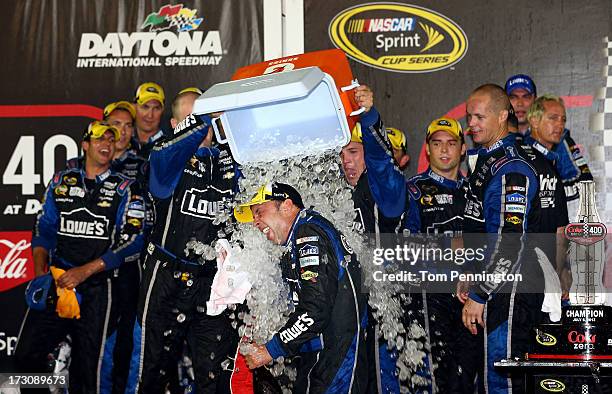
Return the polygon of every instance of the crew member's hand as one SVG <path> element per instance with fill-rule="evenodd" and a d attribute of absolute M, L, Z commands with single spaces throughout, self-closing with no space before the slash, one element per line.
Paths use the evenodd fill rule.
<path fill-rule="evenodd" d="M 368 112 L 372 107 L 374 103 L 373 94 L 372 90 L 368 86 L 364 85 L 360 85 L 359 87 L 355 88 L 355 96 L 356 104 L 361 107 L 365 107 L 365 112 Z"/>
<path fill-rule="evenodd" d="M 81 266 L 71 268 L 61 275 L 57 281 L 57 285 L 61 288 L 73 289 L 83 282 L 92 275 L 103 270 L 105 267 L 104 263 L 100 258 L 88 263 Z"/>
<path fill-rule="evenodd" d="M 214 131 L 212 127 L 213 126 L 209 126 L 207 135 L 205 136 L 200 144 L 200 147 L 208 147 L 212 146 L 212 143 L 214 135 Z"/>
<path fill-rule="evenodd" d="M 562 300 L 568 300 L 570 299 L 569 294 L 569 290 L 571 289 L 572 281 L 572 275 L 570 270 L 566 268 L 563 268 L 561 272 L 560 279 L 562 291 Z"/>
<path fill-rule="evenodd" d="M 246 362 L 249 369 L 255 369 L 262 366 L 274 361 L 264 345 L 251 344 L 251 351 L 245 357 Z"/>
<path fill-rule="evenodd" d="M 483 317 L 485 304 L 481 304 L 475 301 L 468 297 L 464 305 L 462 312 L 462 320 L 464 325 L 473 335 L 477 335 L 477 324 L 484 328 L 484 322 Z"/>
<path fill-rule="evenodd" d="M 456 296 L 459 301 L 464 305 L 469 296 L 469 292 L 470 282 L 464 281 L 459 281 L 458 283 L 457 281 L 456 292 Z"/>

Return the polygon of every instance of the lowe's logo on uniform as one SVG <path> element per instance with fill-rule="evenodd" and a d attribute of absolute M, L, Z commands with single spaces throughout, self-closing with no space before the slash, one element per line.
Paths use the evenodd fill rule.
<path fill-rule="evenodd" d="M 62 212 L 60 216 L 60 224 L 58 234 L 71 237 L 98 239 L 109 239 L 109 220 L 103 216 L 94 214 L 86 208 L 80 208 L 69 212 Z"/>
<path fill-rule="evenodd" d="M 230 195 L 231 191 L 232 190 L 222 191 L 213 187 L 202 190 L 193 188 L 189 190 L 184 194 L 181 206 L 181 212 L 184 214 L 201 218 L 212 219 L 227 208 L 226 207 L 229 203 L 229 198 L 224 197 L 211 200 L 212 197 L 220 193 Z"/>
<path fill-rule="evenodd" d="M 310 317 L 309 317 L 307 312 L 299 316 L 297 320 L 292 326 L 284 330 L 279 332 L 279 337 L 284 343 L 288 343 L 289 341 L 293 340 L 309 329 L 307 328 L 314 324 L 314 320 Z"/>
<path fill-rule="evenodd" d="M 525 195 L 517 193 L 513 193 L 511 194 L 506 196 L 506 202 L 524 204 L 526 201 Z"/>

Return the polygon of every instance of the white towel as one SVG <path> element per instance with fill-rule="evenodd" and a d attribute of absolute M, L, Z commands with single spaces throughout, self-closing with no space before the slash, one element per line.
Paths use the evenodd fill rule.
<path fill-rule="evenodd" d="M 251 290 L 251 284 L 248 278 L 248 273 L 239 271 L 240 264 L 231 260 L 231 246 L 226 239 L 219 239 L 215 246 L 217 253 L 217 272 L 213 280 L 209 301 L 207 301 L 207 315 L 214 316 L 221 314 L 230 304 L 239 304 L 245 301 L 246 295 Z M 225 251 L 226 256 L 222 259 L 221 251 Z"/>
<path fill-rule="evenodd" d="M 547 256 L 540 248 L 536 247 L 535 251 L 538 257 L 538 261 L 544 274 L 545 282 L 545 289 L 544 300 L 540 311 L 548 313 L 552 322 L 558 322 L 561 318 L 561 284 L 558 275 Z"/>

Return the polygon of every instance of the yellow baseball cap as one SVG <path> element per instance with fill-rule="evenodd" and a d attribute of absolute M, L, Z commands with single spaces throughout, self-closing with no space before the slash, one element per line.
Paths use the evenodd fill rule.
<path fill-rule="evenodd" d="M 185 93 L 192 92 L 190 93 L 195 93 L 199 95 L 203 94 L 203 90 L 197 87 L 187 87 L 178 92 L 177 97 Z"/>
<path fill-rule="evenodd" d="M 454 119 L 447 117 L 441 117 L 431 122 L 427 129 L 426 138 L 427 143 L 432 135 L 439 131 L 444 131 L 448 133 L 455 138 L 463 143 L 464 141 L 464 136 L 462 128 L 460 124 Z"/>
<path fill-rule="evenodd" d="M 407 147 L 405 134 L 400 130 L 396 128 L 391 127 L 387 127 L 386 129 L 388 137 L 390 141 L 393 148 L 397 150 L 401 150 L 405 152 L 407 151 Z"/>
<path fill-rule="evenodd" d="M 304 206 L 301 196 L 298 191 L 290 185 L 276 182 L 272 182 L 260 187 L 253 198 L 249 202 L 239 205 L 234 208 L 234 215 L 237 220 L 242 223 L 248 223 L 254 220 L 251 206 L 256 205 L 275 200 L 282 201 L 289 199 L 299 208 L 303 210 Z"/>
<path fill-rule="evenodd" d="M 147 82 L 142 84 L 137 88 L 134 100 L 135 103 L 142 105 L 151 100 L 156 100 L 160 102 L 163 107 L 164 105 L 165 95 L 162 87 L 156 83 L 152 82 Z"/>
<path fill-rule="evenodd" d="M 98 120 L 91 122 L 85 130 L 83 134 L 83 140 L 87 141 L 91 139 L 96 139 L 100 138 L 104 135 L 106 131 L 112 131 L 114 134 L 115 140 L 120 140 L 120 133 L 117 128 L 114 127 L 103 121 L 96 121 Z"/>
<path fill-rule="evenodd" d="M 361 126 L 359 122 L 356 122 L 351 132 L 351 141 L 354 142 L 362 143 L 362 137 Z"/>
<path fill-rule="evenodd" d="M 122 109 L 128 111 L 133 119 L 136 117 L 136 113 L 133 104 L 127 101 L 120 101 L 116 102 L 113 102 L 107 105 L 104 109 L 103 115 L 104 119 L 107 119 L 114 110 L 118 109 Z"/>
<path fill-rule="evenodd" d="M 391 144 L 394 149 L 406 151 L 406 138 L 403 132 L 395 128 L 387 127 L 386 131 Z M 362 143 L 362 132 L 360 123 L 357 121 L 354 127 L 351 132 L 351 141 L 356 142 Z"/>

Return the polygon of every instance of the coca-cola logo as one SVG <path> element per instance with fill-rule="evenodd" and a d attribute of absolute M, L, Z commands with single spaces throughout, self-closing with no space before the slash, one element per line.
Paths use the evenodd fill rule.
<path fill-rule="evenodd" d="M 596 342 L 596 336 L 595 334 L 591 334 L 587 332 L 585 334 L 579 333 L 580 332 L 573 330 L 575 331 L 570 331 L 568 334 L 568 341 L 573 344 L 578 343 L 586 343 L 595 344 Z"/>
<path fill-rule="evenodd" d="M 567 239 L 582 245 L 590 245 L 602 240 L 605 238 L 607 230 L 603 223 L 570 223 L 565 228 L 565 235 Z"/>
<path fill-rule="evenodd" d="M 33 264 L 33 260 L 31 250 L 31 232 L 27 231 L 18 231 L 16 232 L 0 232 L 0 292 L 8 290 L 32 279 L 34 275 Z"/>

